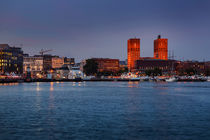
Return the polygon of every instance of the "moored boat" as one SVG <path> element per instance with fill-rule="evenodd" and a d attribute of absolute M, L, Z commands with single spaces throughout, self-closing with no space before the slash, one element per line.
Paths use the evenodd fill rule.
<path fill-rule="evenodd" d="M 164 80 L 167 82 L 175 82 L 179 80 L 175 77 L 171 77 Z"/>

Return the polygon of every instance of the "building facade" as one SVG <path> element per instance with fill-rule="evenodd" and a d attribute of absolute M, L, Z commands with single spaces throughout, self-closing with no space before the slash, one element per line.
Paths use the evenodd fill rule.
<path fill-rule="evenodd" d="M 65 57 L 64 60 L 64 64 L 67 65 L 74 66 L 75 64 L 75 59 L 73 58 L 69 58 Z"/>
<path fill-rule="evenodd" d="M 177 67 L 176 67 L 178 74 L 183 75 L 189 74 L 188 71 L 190 72 L 194 72 L 192 73 L 197 75 L 201 74 L 205 74 L 206 70 L 208 70 L 208 64 L 207 62 L 191 61 L 179 61 Z"/>
<path fill-rule="evenodd" d="M 80 67 L 80 71 L 84 72 L 84 67 L 86 64 L 86 59 L 85 59 L 80 62 L 80 66 L 78 67 Z"/>
<path fill-rule="evenodd" d="M 52 55 L 45 54 L 44 56 L 43 54 L 43 69 L 46 74 L 49 70 L 53 69 L 52 68 Z"/>
<path fill-rule="evenodd" d="M 23 52 L 21 48 L 13 47 L 11 47 L 7 44 L 0 44 L 0 74 L 11 73 L 22 74 L 23 72 Z"/>
<path fill-rule="evenodd" d="M 98 63 L 98 72 L 118 72 L 119 70 L 119 59 L 115 59 L 103 58 L 93 58 L 94 61 Z"/>
<path fill-rule="evenodd" d="M 39 56 L 41 57 L 35 56 L 27 56 L 29 57 L 24 57 L 23 66 L 23 73 L 26 75 L 29 71 L 30 73 L 32 78 L 42 78 L 43 76 L 43 69 L 44 71 L 43 64 L 43 57 Z"/>
<path fill-rule="evenodd" d="M 136 63 L 136 70 L 142 72 L 144 72 L 148 70 L 154 70 L 156 68 L 160 69 L 161 70 L 163 71 L 161 72 L 168 72 L 166 73 L 174 72 L 172 73 L 176 72 L 177 62 L 176 60 L 163 60 L 155 59 L 157 60 L 153 59 L 140 59 L 142 60 L 137 60 Z"/>
<path fill-rule="evenodd" d="M 127 42 L 127 60 L 128 70 L 131 71 L 135 69 L 135 61 L 138 60 L 139 60 L 140 56 L 140 39 L 136 38 L 132 39 L 129 39 Z"/>
<path fill-rule="evenodd" d="M 55 57 L 52 57 L 52 67 L 53 69 L 60 68 L 64 65 L 64 60 L 63 56 L 62 58 L 57 56 L 53 56 Z"/>
<path fill-rule="evenodd" d="M 70 71 L 68 67 L 60 67 L 62 68 L 58 68 L 54 70 L 54 73 L 53 78 L 58 79 L 68 79 L 69 71 Z"/>
<path fill-rule="evenodd" d="M 43 59 L 43 70 L 45 74 L 52 69 L 52 58 L 55 57 L 49 54 L 44 54 L 42 55 L 34 55 L 34 57 L 42 57 Z"/>
<path fill-rule="evenodd" d="M 168 60 L 168 39 L 161 38 L 160 34 L 156 40 L 154 40 L 154 59 L 167 60 Z"/>

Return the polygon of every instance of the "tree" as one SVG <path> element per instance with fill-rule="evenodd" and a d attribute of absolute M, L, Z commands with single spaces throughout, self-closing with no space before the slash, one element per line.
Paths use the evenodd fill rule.
<path fill-rule="evenodd" d="M 88 59 L 87 61 L 86 59 L 86 64 L 83 68 L 85 74 L 89 76 L 90 75 L 95 75 L 97 73 L 98 69 L 98 63 L 93 59 Z"/>
<path fill-rule="evenodd" d="M 210 69 L 206 69 L 205 74 L 206 76 L 210 76 Z"/>
<path fill-rule="evenodd" d="M 152 70 L 146 70 L 145 73 L 147 76 L 151 76 L 152 72 Z"/>
<path fill-rule="evenodd" d="M 128 68 L 126 67 L 122 68 L 116 73 L 116 75 L 120 75 L 124 73 L 127 73 L 128 72 Z"/>
<path fill-rule="evenodd" d="M 196 69 L 192 68 L 189 68 L 184 71 L 188 74 L 187 75 L 191 76 L 192 75 L 198 74 L 197 73 Z"/>
<path fill-rule="evenodd" d="M 185 74 L 185 70 L 183 68 L 178 70 L 178 75 L 180 76 L 184 76 Z"/>
<path fill-rule="evenodd" d="M 154 76 L 161 76 L 162 74 L 162 70 L 158 68 L 156 68 L 152 70 L 146 70 L 145 73 L 146 75 L 151 76 L 151 75 Z"/>
<path fill-rule="evenodd" d="M 162 70 L 158 68 L 155 68 L 153 71 L 153 76 L 161 76 L 162 74 Z"/>

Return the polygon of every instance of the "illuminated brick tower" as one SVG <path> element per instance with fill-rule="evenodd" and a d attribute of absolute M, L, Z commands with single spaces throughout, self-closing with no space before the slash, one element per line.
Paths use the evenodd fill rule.
<path fill-rule="evenodd" d="M 140 59 L 140 39 L 134 38 L 133 39 L 129 39 L 127 43 L 127 51 L 128 63 L 127 61 L 128 66 L 128 70 L 131 71 L 135 68 L 135 61 Z"/>
<path fill-rule="evenodd" d="M 155 40 L 154 41 L 154 59 L 167 60 L 168 60 L 168 39 L 162 39 L 160 35 L 159 35 L 157 39 Z"/>

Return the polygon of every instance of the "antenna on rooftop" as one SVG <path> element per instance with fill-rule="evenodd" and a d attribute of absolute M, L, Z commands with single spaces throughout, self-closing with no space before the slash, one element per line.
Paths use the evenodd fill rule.
<path fill-rule="evenodd" d="M 172 52 L 172 58 L 174 61 L 175 56 L 174 55 L 174 49 Z"/>
<path fill-rule="evenodd" d="M 171 59 L 171 51 L 169 49 L 168 53 L 169 51 L 169 59 Z"/>

